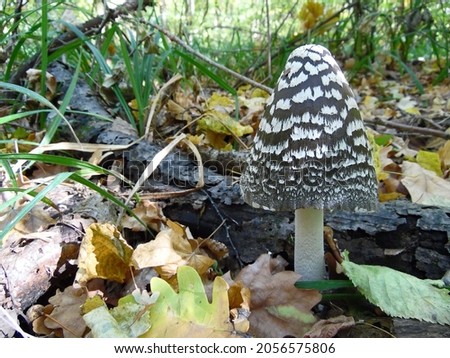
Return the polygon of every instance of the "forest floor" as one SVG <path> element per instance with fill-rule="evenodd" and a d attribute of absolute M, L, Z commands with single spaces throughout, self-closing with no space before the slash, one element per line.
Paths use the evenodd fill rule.
<path fill-rule="evenodd" d="M 49 145 L 45 153 L 70 153 L 70 158 L 77 158 L 115 172 L 85 174 L 85 177 L 123 202 L 128 199 L 131 210 L 125 211 L 82 182 L 62 181 L 45 194 L 46 200 L 33 202 L 33 208 L 20 220 L 4 239 L 0 252 L 0 331 L 5 337 L 19 335 L 17 332 L 46 337 L 131 336 L 162 337 L 449 337 L 448 327 L 439 324 L 449 319 L 448 315 L 433 320 L 420 311 L 416 316 L 393 310 L 390 316 L 351 287 L 338 291 L 345 298 L 333 298 L 334 290 L 300 289 L 294 286 L 301 276 L 292 271 L 292 217 L 286 219 L 288 233 L 280 229 L 284 224 L 269 224 L 279 240 L 270 249 L 234 247 L 232 226 L 246 227 L 220 214 L 222 206 L 229 200 L 238 218 L 248 209 L 239 197 L 238 174 L 222 163 L 222 170 L 215 174 L 217 152 L 228 152 L 228 159 L 238 169 L 260 120 L 268 94 L 249 85 L 238 88 L 238 108 L 234 97 L 213 87 L 194 92 L 188 87 L 172 85 L 156 115 L 153 136 L 153 170 L 160 165 L 155 158 L 178 159 L 169 156 L 171 140 L 180 144 L 173 150 L 185 154 L 190 162 L 187 171 L 196 163 L 198 168 L 187 174 L 189 186 L 174 185 L 174 176 L 166 183 L 162 165 L 151 178 L 151 184 L 132 186 L 138 178 L 128 174 L 127 154 L 132 140 L 121 139 L 138 138 L 132 127 L 106 108 L 103 110 L 114 119 L 107 127 L 95 127 L 89 138 L 75 115 L 68 119 L 85 148 L 80 152 L 80 143 Z M 413 68 L 415 75 L 389 70 L 386 64 L 371 73 L 351 80 L 375 153 L 380 201 L 382 204 L 405 200 L 426 208 L 439 207 L 443 215 L 435 228 L 423 229 L 441 239 L 435 262 L 450 262 L 450 81 L 447 79 L 437 84 L 431 83 L 439 68 L 437 63 L 417 62 Z M 71 169 L 63 163 L 36 163 L 21 174 L 20 186 L 38 191 Z M 207 209 L 215 211 L 221 219 L 215 228 L 188 227 L 181 222 L 200 222 Z M 34 198 L 26 195 L 12 210 L 1 212 L 0 223 L 3 229 Z M 77 97 L 71 109 L 91 111 L 92 96 Z M 330 275 L 342 277 L 339 258 L 329 265 Z M 29 122 L 24 137 L 38 142 L 42 133 L 30 130 Z M 198 158 L 202 158 L 208 191 L 203 191 Z M 99 141 L 98 128 L 114 130 L 107 141 Z M 119 172 L 133 182 L 124 185 L 113 174 Z M 1 192 L 1 203 L 7 202 L 14 193 Z M 218 182 L 232 183 L 218 195 Z M 30 89 L 41 83 L 37 72 L 35 81 L 30 80 Z M 61 84 L 60 75 L 50 72 L 55 82 Z M 437 268 L 443 277 L 450 266 Z M 357 247 L 350 252 L 350 257 L 359 255 Z M 271 257 L 268 251 L 288 254 Z M 428 323 L 393 317 L 417 318 Z M 60 92 L 55 91 L 52 99 L 56 103 Z M 3 175 L 2 187 L 10 184 Z M 350 71 L 351 62 L 341 64 Z M 19 151 L 32 152 L 21 146 Z"/>

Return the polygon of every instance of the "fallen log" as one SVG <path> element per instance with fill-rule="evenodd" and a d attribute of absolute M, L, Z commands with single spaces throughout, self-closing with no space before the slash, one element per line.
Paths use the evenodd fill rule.
<path fill-rule="evenodd" d="M 384 265 L 423 278 L 440 279 L 450 267 L 450 209 L 434 207 L 425 207 L 405 199 L 380 204 L 379 210 L 372 213 L 329 212 L 325 214 L 325 224 L 332 228 L 339 247 L 350 251 L 350 258 L 357 263 Z M 254 209 L 244 204 L 237 181 L 225 173 L 230 166 L 238 171 L 246 157 L 242 152 L 228 153 L 223 158 L 216 151 L 204 151 L 204 161 L 212 167 L 205 171 L 206 188 L 179 198 L 166 199 L 164 212 L 166 216 L 188 226 L 195 235 L 207 237 L 225 221 L 224 226 L 215 233 L 214 237 L 229 246 L 231 255 L 241 264 L 252 263 L 261 253 L 268 252 L 285 255 L 290 263 L 292 257 L 293 214 L 270 212 Z M 166 157 L 154 176 L 148 180 L 144 189 L 149 192 L 173 191 L 194 187 L 198 177 L 197 166 L 184 151 L 178 150 Z M 81 141 L 108 144 L 129 144 L 138 139 L 136 135 L 124 133 L 108 122 L 76 115 L 69 120 Z M 115 157 L 123 159 L 125 168 L 124 174 L 135 181 L 162 146 L 142 140 L 125 151 L 116 153 Z M 94 110 L 100 114 L 107 115 L 98 99 L 80 78 L 70 107 L 80 110 Z M 62 86 L 68 86 L 71 70 L 56 63 L 52 71 Z"/>

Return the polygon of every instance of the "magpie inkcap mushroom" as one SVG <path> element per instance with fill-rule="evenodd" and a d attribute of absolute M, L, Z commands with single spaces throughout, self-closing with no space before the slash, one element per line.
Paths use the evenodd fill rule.
<path fill-rule="evenodd" d="M 366 211 L 376 211 L 378 201 L 376 176 L 370 146 L 355 96 L 339 66 L 329 51 L 323 46 L 311 44 L 299 47 L 292 52 L 272 94 L 269 98 L 251 149 L 247 165 L 241 177 L 240 184 L 245 202 L 253 207 L 276 211 L 295 211 L 295 236 L 294 263 L 295 271 L 301 274 L 304 280 L 319 280 L 325 277 L 323 234 L 323 210 Z"/>

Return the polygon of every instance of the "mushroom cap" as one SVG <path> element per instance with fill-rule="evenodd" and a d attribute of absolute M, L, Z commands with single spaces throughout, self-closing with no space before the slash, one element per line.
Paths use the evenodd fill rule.
<path fill-rule="evenodd" d="M 240 180 L 241 189 L 245 202 L 253 207 L 279 211 L 291 211 L 299 208 L 336 209 L 352 211 L 371 211 L 376 209 L 378 203 L 376 174 L 373 165 L 372 153 L 365 131 L 363 121 L 354 94 L 337 63 L 328 50 L 321 45 L 303 45 L 294 50 L 291 54 L 273 92 L 268 101 L 249 155 L 246 168 Z"/>

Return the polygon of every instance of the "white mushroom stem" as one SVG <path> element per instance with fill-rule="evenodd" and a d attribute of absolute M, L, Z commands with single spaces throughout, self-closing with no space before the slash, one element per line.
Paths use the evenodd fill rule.
<path fill-rule="evenodd" d="M 302 280 L 306 281 L 323 280 L 325 277 L 324 250 L 323 235 L 323 209 L 299 209 L 295 210 L 295 236 L 294 259 L 294 268 L 296 272 L 302 275 Z"/>

